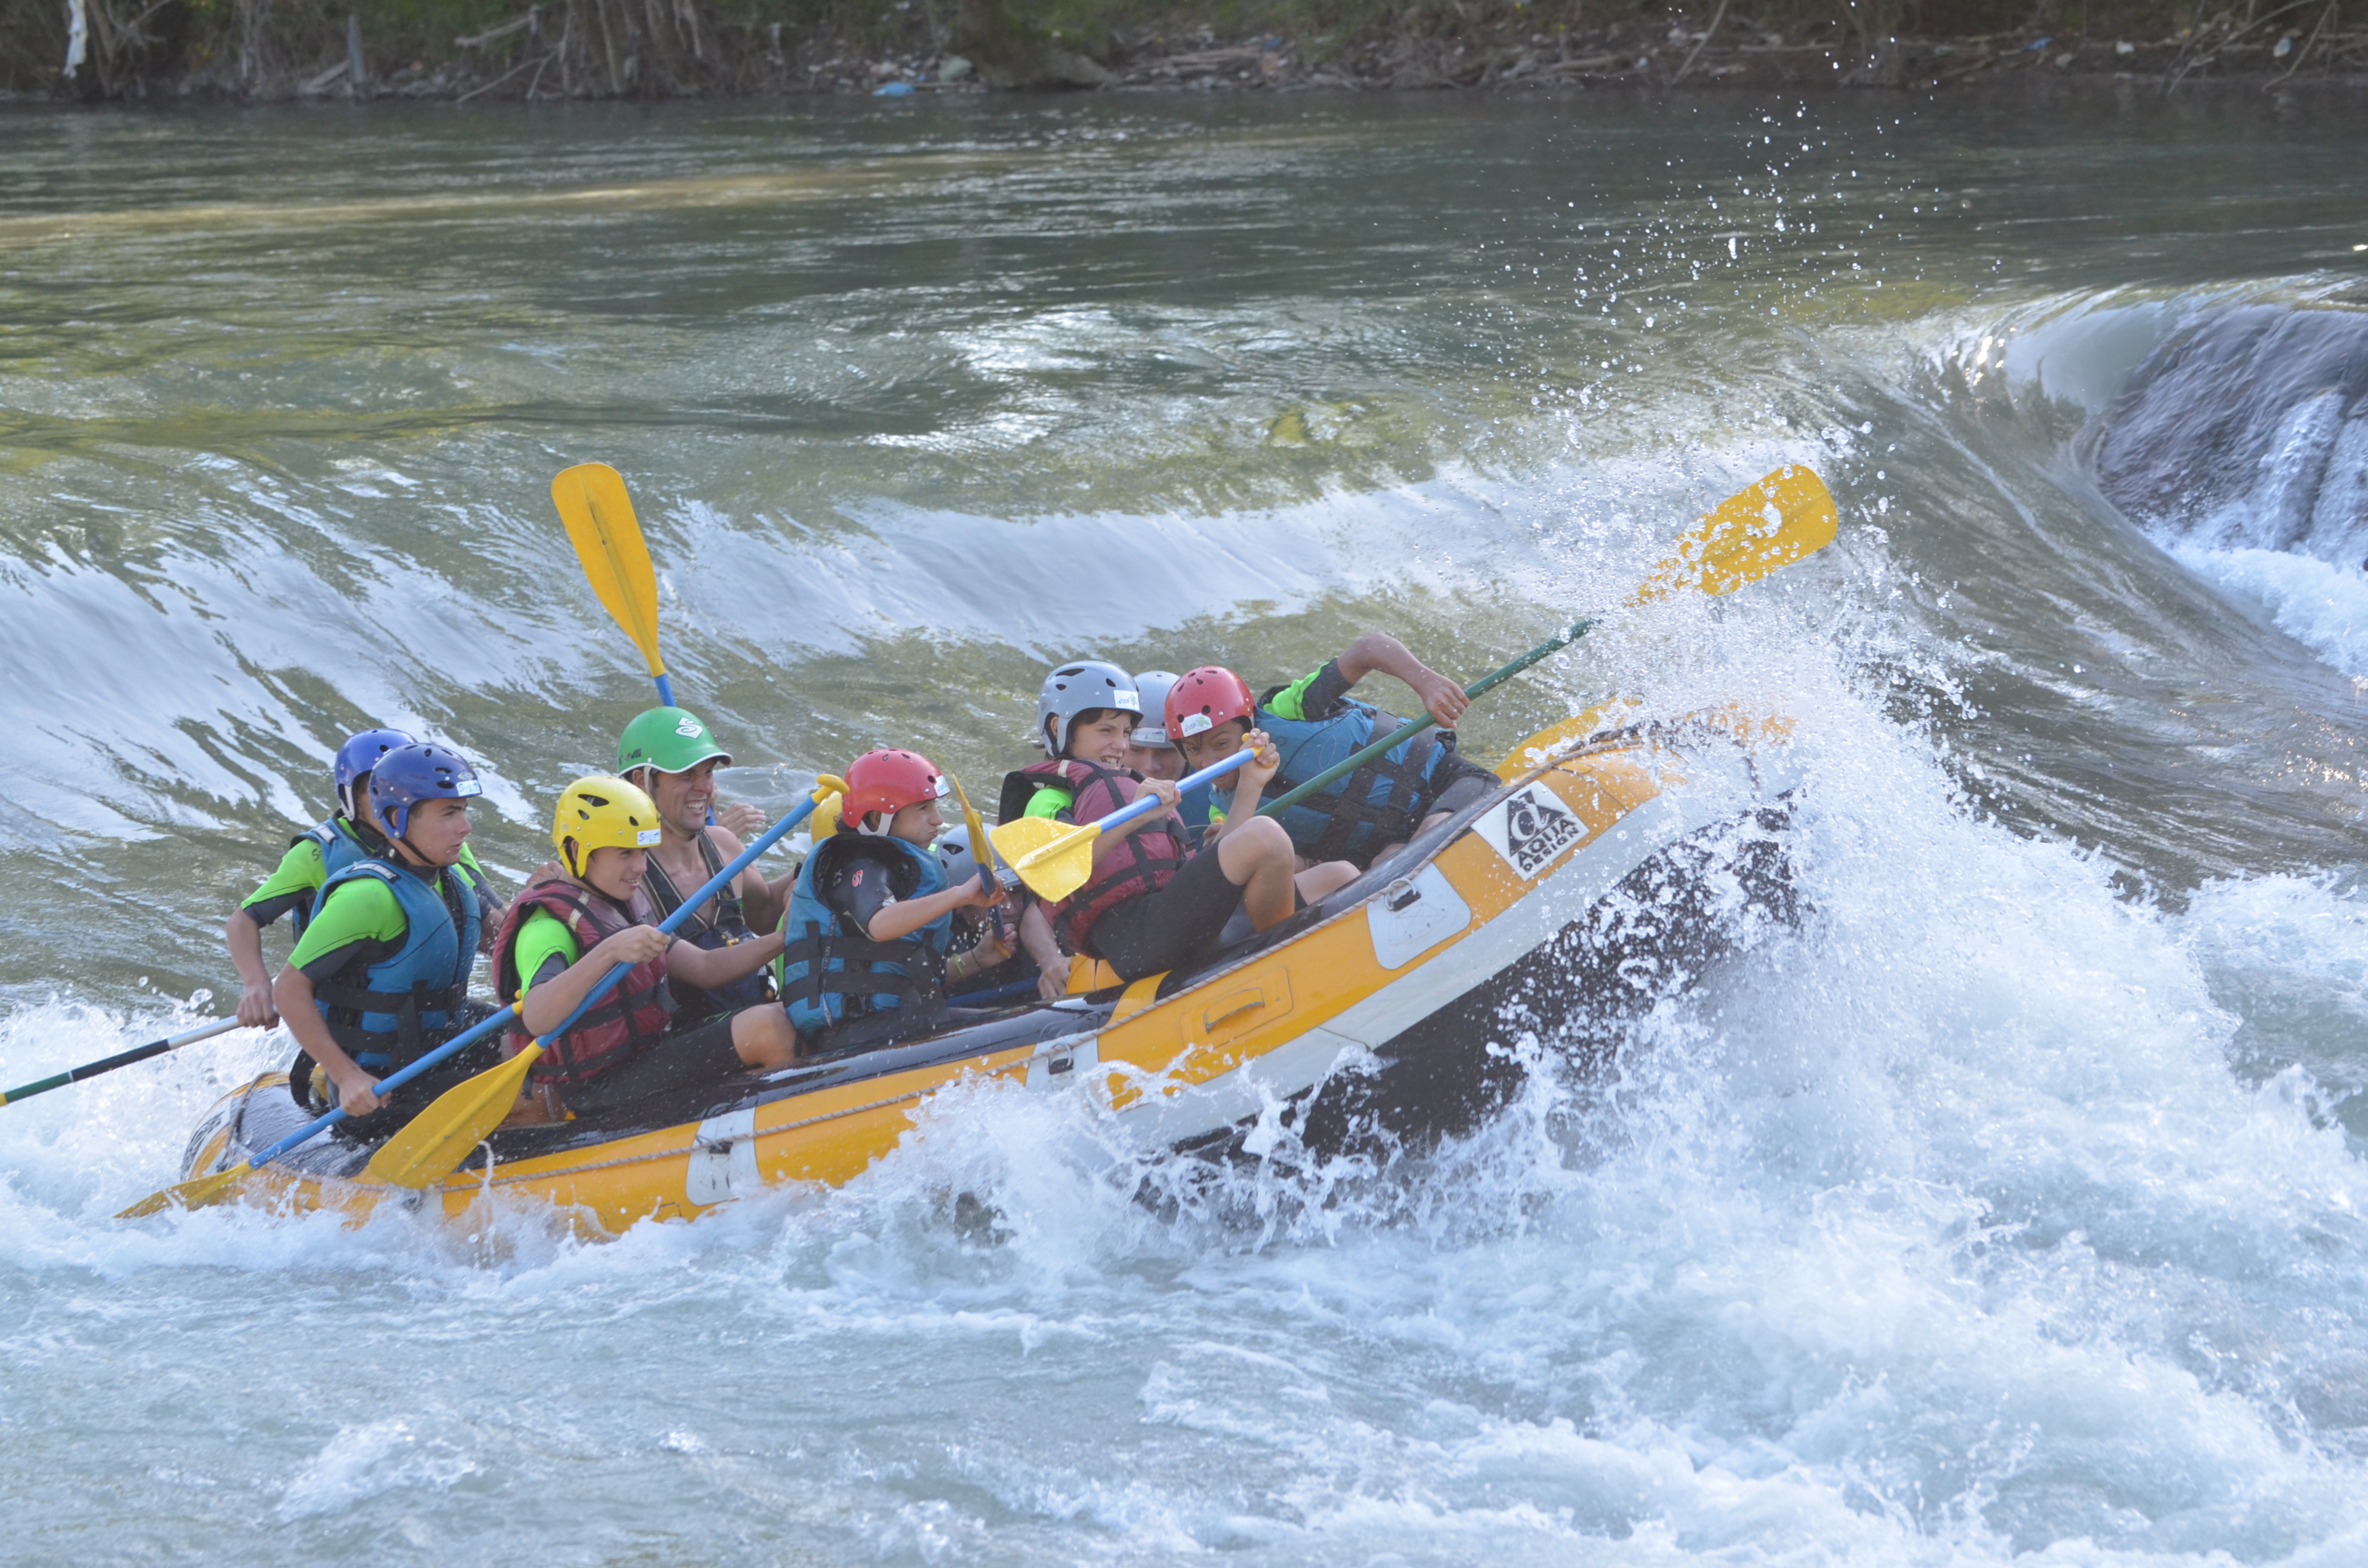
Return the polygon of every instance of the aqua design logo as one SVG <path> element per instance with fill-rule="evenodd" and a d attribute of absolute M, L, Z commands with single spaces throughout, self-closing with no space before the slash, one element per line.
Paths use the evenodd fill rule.
<path fill-rule="evenodd" d="M 1565 849 L 1585 837 L 1584 826 L 1575 813 L 1548 790 L 1533 783 L 1510 797 L 1474 824 L 1479 833 L 1523 880 L 1534 878 Z"/>

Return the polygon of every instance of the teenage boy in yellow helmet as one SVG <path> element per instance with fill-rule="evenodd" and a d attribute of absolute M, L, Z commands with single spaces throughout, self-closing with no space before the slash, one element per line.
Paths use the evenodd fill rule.
<path fill-rule="evenodd" d="M 618 773 L 649 796 L 656 808 L 661 838 L 649 851 L 642 887 L 656 920 L 672 915 L 688 893 L 703 884 L 743 850 L 742 835 L 762 831 L 765 813 L 748 803 L 720 804 L 714 773 L 733 761 L 699 717 L 679 707 L 659 707 L 641 713 L 626 727 L 619 742 Z M 787 878 L 776 888 L 753 865 L 739 873 L 732 885 L 677 929 L 684 939 L 712 951 L 743 944 L 778 925 L 792 882 Z M 671 984 L 684 1028 L 774 999 L 769 967 L 711 990 L 692 985 L 678 972 Z"/>
<path fill-rule="evenodd" d="M 505 1042 L 511 1054 L 561 1023 L 618 962 L 632 966 L 618 985 L 552 1045 L 532 1071 L 528 1097 L 542 1100 L 541 1114 L 593 1115 L 666 1090 L 707 1087 L 738 1074 L 788 1066 L 795 1056 L 796 1036 L 780 1005 L 768 1002 L 685 1027 L 676 1027 L 671 978 L 705 990 L 725 987 L 771 960 L 782 945 L 778 933 L 712 950 L 655 927 L 644 884 L 648 857 L 660 839 L 657 810 L 645 793 L 622 779 L 595 775 L 572 783 L 557 801 L 552 838 L 567 875 L 529 886 L 512 905 L 495 944 L 495 987 L 501 1001 L 522 1000 L 521 1023 Z"/>

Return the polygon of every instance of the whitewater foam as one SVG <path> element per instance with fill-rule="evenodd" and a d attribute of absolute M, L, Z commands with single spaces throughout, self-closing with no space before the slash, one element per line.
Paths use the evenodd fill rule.
<path fill-rule="evenodd" d="M 2265 547 L 2216 548 L 2176 541 L 2169 546 L 2172 554 L 2196 573 L 2253 606 L 2283 631 L 2313 649 L 2335 667 L 2357 678 L 2368 678 L 2368 568 L 2330 562 L 2309 555 Z"/>

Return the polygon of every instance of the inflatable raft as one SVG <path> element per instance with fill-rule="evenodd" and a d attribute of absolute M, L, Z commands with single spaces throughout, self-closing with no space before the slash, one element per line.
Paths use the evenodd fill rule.
<path fill-rule="evenodd" d="M 381 1204 L 437 1205 L 457 1216 L 488 1194 L 535 1197 L 572 1210 L 585 1228 L 617 1233 L 643 1219 L 684 1217 L 781 1182 L 844 1183 L 894 1149 L 941 1089 L 985 1077 L 1037 1093 L 1087 1095 L 1142 1149 L 1224 1154 L 1278 1101 L 1296 1135 L 1315 1150 L 1417 1146 L 1470 1129 L 1504 1106 L 1521 1084 L 1524 1036 L 1583 1057 L 1603 1047 L 1619 1023 L 1681 989 L 1719 952 L 1795 913 L 1782 845 L 1793 778 L 1780 733 L 1724 715 L 1586 736 L 1534 741 L 1499 771 L 1504 785 L 1337 893 L 1198 968 L 1048 1004 L 1030 1002 L 950 1020 L 936 1032 L 591 1119 L 497 1131 L 441 1186 L 400 1189 L 365 1177 L 370 1145 L 324 1136 L 262 1168 L 245 1183 L 249 1201 L 364 1215 Z M 282 1074 L 265 1074 L 212 1107 L 188 1143 L 185 1179 L 227 1169 L 303 1124 Z"/>

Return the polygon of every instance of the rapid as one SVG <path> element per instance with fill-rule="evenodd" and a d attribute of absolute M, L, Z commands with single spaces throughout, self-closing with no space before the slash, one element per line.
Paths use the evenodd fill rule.
<path fill-rule="evenodd" d="M 735 751 L 726 791 L 769 807 L 873 744 L 915 745 L 982 790 L 1023 756 L 1037 678 L 1063 655 L 1290 679 L 1375 626 L 1468 680 L 1625 591 L 1694 517 L 1781 461 L 1813 464 L 1843 506 L 1837 545 L 1734 597 L 1632 611 L 1474 710 L 1463 744 L 1482 759 L 1612 693 L 1669 715 L 1729 702 L 1789 718 L 1808 775 L 1791 836 L 1804 918 L 1622 1030 L 1608 1062 L 1567 1071 L 1551 1037 L 1508 1035 L 1538 1069 L 1514 1108 L 1466 1140 L 1391 1159 L 1314 1159 L 1277 1126 L 1222 1169 L 1123 1147 L 1085 1100 L 958 1089 L 865 1176 L 586 1243 L 547 1210 L 485 1205 L 466 1227 L 218 1209 L 129 1224 L 108 1216 L 177 1174 L 185 1133 L 218 1094 L 289 1056 L 285 1036 L 244 1033 L 0 1111 L 0 1562 L 971 1562 L 2350 1564 L 2368 1551 L 2368 116 L 2339 98 L 2129 98 L 1169 97 L 508 110 L 271 109 L 0 116 L 0 1087 L 219 1016 L 235 996 L 222 918 L 326 801 L 329 755 L 351 729 L 391 722 L 462 749 L 488 780 L 478 853 L 512 880 L 541 859 L 546 803 L 652 699 L 640 661 L 579 579 L 546 488 L 560 467 L 599 459 L 625 473 L 658 563 L 673 682 Z"/>

